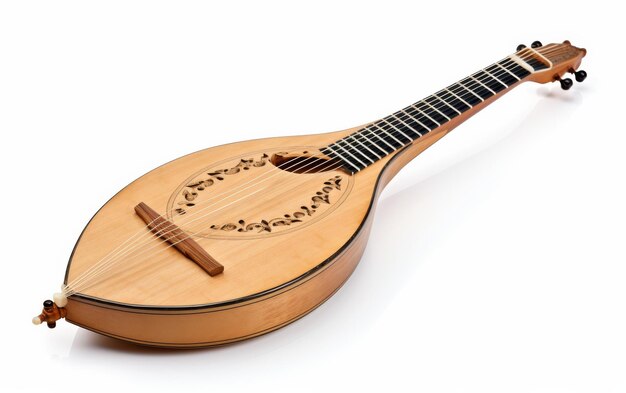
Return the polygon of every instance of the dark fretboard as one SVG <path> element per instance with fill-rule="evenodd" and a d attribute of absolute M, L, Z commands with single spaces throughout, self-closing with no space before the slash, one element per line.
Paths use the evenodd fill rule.
<path fill-rule="evenodd" d="M 488 99 L 515 85 L 528 76 L 534 70 L 545 69 L 547 65 L 533 58 L 516 57 L 508 57 L 481 70 L 458 82 L 449 86 L 430 96 L 371 124 L 321 149 L 322 153 L 340 162 L 345 169 L 353 173 L 361 170 L 395 151 L 400 149 Z"/>

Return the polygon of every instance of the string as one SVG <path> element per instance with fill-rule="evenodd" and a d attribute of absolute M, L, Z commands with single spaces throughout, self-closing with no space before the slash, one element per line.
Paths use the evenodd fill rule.
<path fill-rule="evenodd" d="M 498 68 L 498 73 L 493 76 L 496 76 L 497 77 L 505 74 L 507 72 L 504 70 L 499 70 Z M 236 201 L 231 203 L 218 209 L 218 210 L 222 210 L 222 209 L 227 207 L 235 203 L 240 200 L 238 200 Z M 77 282 L 75 281 L 74 280 L 72 284 L 75 288 L 77 286 Z M 395 131 L 390 134 L 391 138 L 396 133 Z M 385 120 L 388 124 L 392 125 L 391 123 Z M 351 145 L 347 145 L 351 148 L 353 148 L 353 146 Z M 196 221 L 202 217 L 199 218 L 192 221 L 190 222 Z M 484 78 L 487 78 L 487 75 L 483 75 Z M 375 135 L 375 132 L 370 130 L 370 132 L 374 133 Z M 251 194 L 254 194 L 256 193 L 260 191 L 258 191 L 253 193 Z M 433 109 L 437 110 L 438 111 L 437 109 L 433 107 Z M 385 130 L 383 129 L 381 130 L 385 132 Z M 213 214 L 214 212 L 210 213 L 208 214 Z M 383 138 L 386 139 L 387 137 Z M 401 130 L 400 133 L 402 133 Z M 394 139 L 398 140 L 395 138 L 394 138 Z"/>
<path fill-rule="evenodd" d="M 91 276 L 99 270 L 92 267 L 87 273 L 86 277 L 83 273 L 82 277 L 76 279 L 66 286 L 66 291 L 70 291 L 70 287 L 75 287 L 82 281 L 86 279 L 91 278 Z M 110 258 L 118 258 L 133 252 L 135 250 L 121 250 Z M 105 269 L 108 261 L 104 261 L 104 263 L 101 263 L 99 268 Z M 174 230 L 176 228 L 170 223 L 163 223 L 166 225 Z M 323 158 L 323 156 L 315 155 L 316 156 L 309 157 L 309 159 L 314 158 Z M 199 210 L 195 213 L 188 216 L 191 216 L 195 215 L 201 211 L 206 209 L 208 206 L 203 209 Z M 236 193 L 231 193 L 230 196 L 235 195 L 246 189 L 242 189 Z M 150 238 L 150 243 L 152 238 L 152 233 L 150 232 L 146 235 Z M 192 222 L 202 218 L 205 216 L 203 216 L 191 221 Z M 156 231 L 160 235 L 164 234 L 160 231 Z M 255 194 L 261 191 L 262 189 L 252 193 Z M 118 255 L 123 251 L 124 255 Z M 318 166 L 325 162 L 324 161 L 317 165 Z M 276 173 L 272 176 L 270 178 L 278 174 Z M 309 169 L 309 171 L 315 168 L 316 167 Z M 126 247 L 126 249 L 131 246 L 130 245 Z M 298 161 L 297 163 L 294 166 L 298 165 Z M 269 178 L 268 178 L 264 180 L 269 180 Z M 220 210 L 224 208 L 223 206 Z M 207 214 L 212 214 L 211 212 Z M 331 162 L 334 160 L 330 160 Z M 305 167 L 304 165 L 301 167 Z M 246 188 L 250 188 L 251 186 Z"/>
<path fill-rule="evenodd" d="M 498 70 L 499 72 L 500 73 L 493 75 L 497 77 L 502 75 L 506 73 L 506 71 L 504 70 Z M 232 203 L 222 207 L 219 209 L 217 210 L 221 210 L 224 208 L 237 202 L 238 200 L 234 202 L 232 202 Z M 74 281 L 72 285 L 75 286 L 77 285 L 76 281 Z M 394 133 L 395 134 L 395 130 L 394 132 L 389 135 L 393 137 Z M 351 148 L 353 148 L 353 146 L 349 145 L 347 145 Z M 192 221 L 190 222 L 197 221 L 199 218 Z M 388 124 L 392 125 L 392 124 L 387 121 Z M 260 191 L 258 191 L 253 193 L 251 194 L 254 194 L 256 193 Z M 484 75 L 485 79 L 487 76 L 488 75 Z M 433 109 L 437 110 L 438 111 L 437 109 L 433 107 Z M 210 213 L 208 214 L 213 214 L 214 212 Z M 383 131 L 385 131 L 384 128 Z M 371 132 L 375 133 L 372 131 L 371 131 Z M 486 70 L 485 72 L 487 72 Z M 387 138 L 386 136 L 385 138 Z M 202 218 L 201 216 L 200 218 Z M 159 230 L 158 232 L 160 232 Z M 401 134 L 401 131 L 400 132 Z"/>
<path fill-rule="evenodd" d="M 109 256 L 109 260 L 113 260 L 111 259 L 114 258 L 122 257 L 134 251 L 133 249 L 128 249 L 139 242 L 139 238 L 137 241 L 128 245 L 123 249 L 114 254 Z M 201 212 L 216 204 L 212 204 L 210 205 L 198 210 L 191 214 L 187 214 L 185 218 L 187 219 L 180 222 L 176 224 L 181 226 L 187 224 L 190 218 L 197 215 Z M 282 171 L 279 170 L 274 170 L 271 176 L 251 186 L 241 189 L 238 191 L 229 195 L 230 196 L 236 195 L 247 189 L 257 185 L 263 182 L 268 180 L 276 175 Z M 75 286 L 83 280 L 89 277 L 88 275 L 86 276 L 84 274 L 71 281 L 71 284 L 68 283 L 67 287 Z M 149 238 L 151 243 L 154 234 L 150 230 L 149 226 L 143 229 L 148 233 L 143 235 L 144 238 Z M 305 161 L 313 159 L 311 163 L 302 166 L 301 168 L 312 164 L 316 162 L 315 158 L 316 159 L 321 159 L 324 157 L 320 155 L 315 155 L 306 159 Z M 109 261 L 104 258 L 97 264 L 101 265 L 98 268 L 106 265 Z M 291 169 L 300 164 L 304 164 L 304 162 L 297 162 L 293 164 L 283 170 Z M 163 233 L 160 231 L 164 228 L 158 228 L 158 226 L 154 229 L 157 231 L 157 235 L 161 236 L 169 232 Z M 86 272 L 87 274 L 95 273 L 96 267 L 96 265 Z M 169 228 L 172 223 L 165 221 L 160 224 L 165 225 Z M 217 196 L 216 196 L 208 200 L 213 200 L 217 199 Z M 253 181 L 248 181 L 250 182 L 244 183 L 244 185 L 249 183 Z M 227 192 L 220 194 L 222 195 L 227 194 Z M 261 178 L 257 178 L 253 180 L 258 180 Z M 151 222 L 154 223 L 155 219 Z M 268 172 L 264 175 L 266 175 L 270 172 Z M 281 166 L 276 167 L 280 168 Z M 195 205 L 199 206 L 200 204 Z"/>
<path fill-rule="evenodd" d="M 134 244 L 132 243 L 110 256 L 109 259 L 118 258 L 116 257 L 121 257 L 120 253 L 125 252 L 125 254 L 127 254 L 135 250 L 128 250 L 128 248 L 132 246 L 138 242 L 137 240 Z M 71 285 L 69 283 L 67 287 L 71 286 L 75 286 L 87 276 L 81 276 L 73 280 Z M 250 186 L 243 189 L 236 193 L 231 193 L 229 196 L 235 195 L 246 189 L 253 187 L 251 186 Z M 92 267 L 87 273 L 93 273 L 98 270 Z M 197 212 L 195 213 L 187 216 L 192 216 L 209 207 L 208 205 L 206 208 L 195 211 Z M 144 237 L 148 237 L 151 239 L 152 237 L 150 232 L 146 231 L 147 232 L 148 232 Z M 101 266 L 105 266 L 107 261 L 103 261 L 103 263 L 101 263 Z M 312 156 L 314 157 L 309 157 L 312 158 L 321 158 L 321 156 Z M 169 223 L 162 223 L 162 225 L 166 225 Z M 354 147 L 350 145 L 351 150 Z M 383 140 L 387 138 L 386 135 L 383 139 Z M 374 132 L 372 132 L 376 135 L 379 135 Z M 184 223 L 179 224 L 183 225 Z M 384 129 L 383 132 L 385 132 Z M 269 176 L 272 177 L 274 176 Z M 192 220 L 195 221 L 197 220 Z"/>
<path fill-rule="evenodd" d="M 108 259 L 116 258 L 121 253 L 127 250 L 138 243 L 146 238 L 152 239 L 151 231 L 146 231 L 146 228 L 150 229 L 150 227 L 157 219 L 150 221 L 144 228 L 139 230 L 137 234 L 128 239 L 110 253 L 106 255 L 97 263 L 88 270 L 72 281 L 73 284 L 77 283 L 83 278 L 85 274 L 93 272 L 96 267 L 100 264 L 105 264 Z M 233 193 L 232 190 L 224 192 L 206 200 L 202 203 L 208 203 L 209 201 L 217 199 L 219 196 L 229 194 L 229 197 L 236 195 L 243 191 L 252 187 L 252 184 L 251 186 L 241 189 L 237 192 Z M 324 155 L 317 154 L 307 158 L 305 161 L 301 162 L 295 161 L 295 164 L 283 170 L 287 170 L 301 163 L 302 164 L 308 160 L 313 160 L 311 164 L 315 162 L 315 159 L 323 159 Z M 196 209 L 194 213 L 185 215 L 179 223 L 180 225 L 184 225 L 186 220 L 213 205 L 210 205 L 202 209 Z M 122 248 L 123 245 L 141 233 L 144 235 Z M 240 188 L 260 178 L 256 178 L 245 183 L 238 188 Z M 281 172 L 279 170 L 275 170 L 276 173 L 269 177 L 272 177 Z M 167 225 L 167 222 L 164 222 L 159 225 Z M 270 173 L 266 172 L 262 177 Z M 280 164 L 278 168 L 283 169 Z M 196 203 L 196 207 L 200 205 Z M 290 163 L 288 162 L 284 163 L 285 164 Z M 158 225 L 157 227 L 154 229 L 158 229 Z"/>
<path fill-rule="evenodd" d="M 219 210 L 221 210 L 239 201 L 243 198 L 237 200 L 212 212 L 209 213 L 190 221 L 185 223 L 186 224 L 196 221 L 205 217 Z M 75 280 L 73 280 L 72 283 L 67 285 L 65 291 L 70 292 L 71 290 L 74 294 L 79 286 L 79 283 Z M 128 250 L 122 255 L 117 255 L 114 257 L 119 258 L 128 255 L 136 250 Z M 306 173 L 311 171 L 317 167 L 324 164 L 325 162 L 324 160 L 323 162 L 305 172 Z M 100 270 L 106 270 L 108 266 L 106 263 L 101 265 Z M 82 282 L 86 279 L 90 279 L 93 275 L 92 269 L 91 271 L 92 275 L 85 278 L 84 276 L 81 280 Z M 244 198 L 251 195 L 255 194 L 263 190 L 261 189 L 251 194 L 244 196 Z M 172 228 L 170 232 L 176 228 L 170 223 L 168 227 Z M 161 240 L 161 243 L 168 242 L 167 238 L 166 240 Z M 159 231 L 158 234 L 160 235 L 164 234 Z M 149 236 L 151 240 L 153 236 Z M 156 244 L 153 248 L 157 247 Z M 382 138 L 386 139 L 387 137 Z M 317 157 L 320 158 L 322 157 Z M 274 176 L 269 176 L 272 177 Z M 268 180 L 270 179 L 265 179 Z"/>
<path fill-rule="evenodd" d="M 497 77 L 502 77 L 502 75 L 506 75 L 508 73 L 505 68 L 501 69 L 499 68 L 498 67 L 497 72 L 492 71 L 490 72 L 483 69 L 484 73 L 481 78 L 484 82 L 490 75 L 500 83 L 503 83 L 504 87 L 506 88 L 511 87 L 504 83 L 500 81 L 501 80 Z M 391 133 L 388 133 L 387 130 L 377 126 L 374 122 L 374 126 L 376 126 L 384 132 L 389 134 L 390 135 L 383 138 L 380 138 L 380 135 L 375 132 L 376 131 L 369 130 L 371 133 L 383 140 L 388 138 L 389 136 L 391 137 L 401 143 L 399 140 L 394 137 L 394 135 L 400 136 L 398 135 L 400 134 L 396 134 L 396 131 L 392 131 Z M 473 94 L 476 95 L 472 90 L 467 88 L 460 84 L 455 88 L 453 89 L 444 89 L 437 93 L 435 93 L 435 95 L 439 93 L 443 92 L 446 90 L 456 93 L 460 92 L 460 90 L 464 89 Z M 224 206 L 206 215 L 205 216 L 212 214 L 229 206 L 244 198 L 241 198 Z M 510 61 L 511 63 L 515 63 L 509 58 L 511 57 L 507 57 L 506 60 L 507 61 L 502 64 L 505 65 Z M 346 143 L 351 150 L 357 151 L 354 147 L 354 146 L 348 143 Z M 334 160 L 329 160 L 331 161 L 322 161 L 322 164 L 318 164 L 317 166 L 328 163 L 332 162 Z M 442 101 L 447 105 L 456 110 L 457 109 L 450 105 L 445 101 L 443 100 L 440 101 Z M 263 189 L 261 189 L 257 191 L 244 197 L 245 198 L 246 197 L 254 194 L 261 191 Z M 74 285 L 76 285 L 77 281 L 73 281 L 71 287 L 72 285 L 74 288 L 78 288 Z M 447 118 L 444 114 L 437 109 L 438 108 L 433 107 L 434 110 L 436 110 Z M 386 120 L 386 119 L 382 119 L 389 124 L 394 128 L 392 123 Z M 189 222 L 193 222 L 198 220 L 204 217 L 204 216 L 203 216 Z M 192 216 L 198 213 L 202 210 L 204 210 L 203 208 L 195 213 L 189 216 Z M 396 130 L 401 134 L 406 135 L 399 130 Z M 340 164 L 334 168 L 332 169 L 335 169 L 341 166 L 341 164 Z M 364 147 L 368 147 L 366 146 L 359 142 L 359 144 L 363 145 Z M 314 155 L 313 157 L 309 157 L 309 159 L 311 159 L 315 157 Z M 484 101 L 481 96 L 480 99 Z M 250 183 L 251 182 L 248 182 L 243 185 Z M 478 73 L 476 73 L 472 75 L 476 75 Z M 308 171 L 306 172 L 308 172 L 313 169 L 313 168 Z M 152 233 L 148 233 L 149 236 Z M 240 192 L 244 190 L 240 190 L 239 192 Z M 326 169 L 324 170 L 328 170 L 330 169 Z M 526 55 L 522 55 L 525 56 L 526 58 Z M 448 120 L 450 120 L 449 117 Z M 249 188 L 253 186 L 248 187 Z M 231 196 L 233 195 L 232 193 Z M 70 286 L 69 284 L 68 287 Z"/>
<path fill-rule="evenodd" d="M 101 259 L 89 270 L 83 274 L 90 272 L 100 264 L 105 262 L 109 258 L 113 258 L 130 247 L 147 237 L 151 237 L 150 226 L 159 218 L 156 218 L 148 223 L 143 229 L 138 230 L 136 234 L 132 236 L 123 243 Z M 197 203 L 196 207 L 214 200 L 220 196 L 228 194 L 228 190 L 206 200 L 201 203 Z M 122 249 L 119 248 L 140 234 L 144 234 L 140 238 L 128 244 Z M 187 217 L 184 216 L 182 222 L 186 218 L 188 219 L 205 209 L 200 209 L 191 214 L 187 214 Z M 283 169 L 282 166 L 291 162 L 288 161 L 271 170 L 279 172 Z M 252 182 L 260 180 L 257 178 L 238 186 L 240 188 Z M 73 280 L 73 283 L 79 282 L 83 275 L 81 274 Z M 164 221 L 155 227 L 155 230 L 160 230 L 159 226 L 169 224 Z M 288 170 L 298 164 L 298 161 L 296 163 L 284 169 L 284 170 Z M 322 158 L 320 157 L 312 156 L 307 159 Z M 266 172 L 262 177 L 267 175 L 270 172 Z M 184 222 L 179 224 L 184 225 Z M 213 205 L 209 205 L 208 207 Z"/>
<path fill-rule="evenodd" d="M 153 254 L 151 255 L 155 255 L 165 250 L 166 249 L 174 246 L 180 242 L 198 235 L 204 228 L 200 228 L 199 230 L 193 231 L 186 230 L 185 233 L 189 232 L 186 237 L 182 237 L 177 241 L 173 242 L 168 246 L 164 248 L 159 247 L 160 245 L 170 241 L 168 240 L 161 240 L 147 249 L 140 250 L 139 254 L 134 255 L 135 257 L 143 255 L 149 251 L 158 248 L 162 248 Z M 190 222 L 190 223 L 209 216 L 223 209 L 248 197 L 264 190 L 262 188 L 251 194 L 247 194 L 241 198 L 200 217 Z M 79 290 L 83 290 L 88 287 L 83 284 L 80 286 L 73 284 L 67 292 L 71 294 L 75 293 Z M 340 161 L 338 164 L 331 168 L 323 168 L 323 171 L 328 171 L 336 169 L 342 166 L 344 164 Z M 317 165 L 317 166 L 324 165 L 333 164 L 332 160 L 327 160 Z M 127 254 L 130 255 L 139 249 L 136 249 Z M 104 270 L 106 271 L 114 265 L 110 265 Z M 314 169 L 312 168 L 302 174 L 304 174 Z M 301 179 L 299 177 L 295 179 Z"/>

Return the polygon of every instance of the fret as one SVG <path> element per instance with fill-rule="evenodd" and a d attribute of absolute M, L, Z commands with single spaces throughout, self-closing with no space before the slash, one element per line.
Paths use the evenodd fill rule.
<path fill-rule="evenodd" d="M 526 76 L 530 75 L 530 72 L 526 69 L 520 65 L 511 58 L 510 57 L 498 63 L 504 66 L 512 72 L 518 77 L 521 79 L 525 78 Z"/>
<path fill-rule="evenodd" d="M 352 154 L 359 153 L 359 157 L 363 156 L 362 160 L 368 166 L 379 159 L 372 155 L 368 151 L 357 145 L 356 139 L 352 138 L 352 141 L 349 141 L 349 138 L 345 137 L 328 146 L 335 147 L 335 150 L 339 150 L 333 145 L 338 145 Z M 345 155 L 344 151 L 339 151 L 340 154 Z M 353 158 L 352 161 L 356 161 Z"/>
<path fill-rule="evenodd" d="M 494 79 L 482 70 L 472 76 L 474 77 L 485 85 L 489 87 L 494 93 L 498 93 L 506 88 L 506 85 L 501 82 L 499 82 Z"/>
<path fill-rule="evenodd" d="M 491 94 L 491 95 L 495 95 L 497 93 L 488 86 L 482 82 L 478 79 L 473 76 L 470 76 L 471 79 L 475 82 L 483 87 L 483 88 L 488 90 Z"/>
<path fill-rule="evenodd" d="M 370 125 L 377 128 L 390 137 L 392 138 L 388 142 L 394 145 L 396 149 L 405 145 L 406 143 L 402 142 L 399 138 L 399 135 L 398 137 L 394 136 L 394 135 L 393 131 L 388 128 L 390 127 L 385 128 L 375 122 Z M 398 145 L 399 146 L 395 146 L 394 140 Z"/>
<path fill-rule="evenodd" d="M 439 126 L 447 121 L 445 117 L 438 113 L 428 105 L 422 101 L 413 104 L 413 107 L 418 110 L 431 120 L 435 122 Z"/>
<path fill-rule="evenodd" d="M 466 100 L 474 105 L 484 101 L 482 97 L 467 87 L 463 85 L 460 82 L 448 87 L 452 90 L 463 96 L 465 100 Z"/>
<path fill-rule="evenodd" d="M 514 62 L 511 58 L 508 57 L 503 60 L 496 63 L 499 66 L 506 72 L 514 77 L 518 81 L 520 81 L 530 74 L 525 68 L 521 67 L 518 63 Z"/>
<path fill-rule="evenodd" d="M 391 151 L 395 151 L 399 146 L 395 146 L 389 142 L 394 142 L 392 141 L 388 142 L 379 135 L 369 128 L 367 128 L 371 126 L 366 126 L 364 130 L 364 132 L 369 132 L 371 137 L 375 137 L 371 139 L 374 140 L 378 139 L 379 140 L 392 149 Z"/>
<path fill-rule="evenodd" d="M 358 163 L 360 168 L 361 169 L 368 166 L 373 162 L 368 163 L 369 159 L 362 153 L 348 142 L 343 139 L 338 141 L 333 144 L 329 145 L 330 146 L 338 147 L 342 152 L 338 152 L 336 148 L 334 152 L 340 153 L 344 158 L 347 155 L 352 163 Z"/>
<path fill-rule="evenodd" d="M 400 110 L 400 111 L 393 115 L 396 117 L 401 118 L 405 116 L 406 116 L 406 119 L 402 119 L 405 121 L 410 124 L 419 131 L 420 134 L 423 135 L 431 131 L 433 129 L 431 128 L 430 128 L 422 122 L 416 117 L 411 116 L 411 115 L 404 110 Z"/>
<path fill-rule="evenodd" d="M 354 149 L 352 153 L 337 143 L 335 143 L 328 146 L 332 148 L 334 152 L 340 156 L 343 160 L 349 162 L 353 166 L 357 167 L 361 169 L 368 166 L 365 162 L 356 156 L 364 157 Z M 343 151 L 341 153 L 334 147 L 337 147 Z M 354 164 L 356 163 L 362 164 L 360 166 Z"/>
<path fill-rule="evenodd" d="M 354 173 L 359 171 L 362 169 L 343 157 L 339 154 L 334 151 L 330 146 L 328 146 L 321 149 L 320 150 L 322 153 L 326 155 L 332 159 L 339 159 L 340 162 L 342 162 L 343 166 L 351 172 Z"/>
<path fill-rule="evenodd" d="M 504 69 L 500 65 L 495 64 L 485 69 L 495 78 L 505 84 L 507 88 L 515 83 L 519 81 L 516 76 L 509 73 Z"/>
<path fill-rule="evenodd" d="M 389 115 L 381 120 L 389 124 L 400 131 L 412 141 L 418 138 L 420 136 L 416 133 L 404 123 L 399 119 L 393 116 L 394 115 Z"/>
<path fill-rule="evenodd" d="M 516 84 L 531 74 L 532 67 L 544 65 L 539 61 L 527 55 L 523 58 L 513 55 L 497 62 L 417 102 L 381 119 L 369 124 L 363 128 L 319 150 L 333 159 L 341 161 L 344 168 L 354 173 L 359 171 L 431 132 L 451 120 L 491 98 L 495 95 Z"/>
<path fill-rule="evenodd" d="M 502 69 L 518 81 L 522 80 L 516 75 L 501 64 L 499 63 L 497 63 L 494 65 Z"/>
<path fill-rule="evenodd" d="M 510 82 L 509 86 L 518 82 L 522 80 L 505 65 L 507 64 L 502 64 L 502 61 L 494 64 L 489 68 L 493 68 L 494 72 L 507 84 Z"/>
<path fill-rule="evenodd" d="M 358 132 L 358 136 L 359 136 L 365 140 L 378 150 L 379 150 L 383 153 L 383 157 L 384 156 L 390 153 L 390 151 L 388 151 L 379 146 L 379 145 L 372 140 L 367 137 L 364 133 L 366 131 L 370 131 L 364 129 Z"/>
<path fill-rule="evenodd" d="M 455 97 L 460 101 L 464 103 L 467 107 L 471 108 L 474 106 L 460 96 L 456 94 L 452 91 L 450 89 L 446 88 L 445 91 L 454 97 Z M 475 97 L 474 97 L 477 101 L 479 99 Z"/>
<path fill-rule="evenodd" d="M 426 102 L 449 119 L 455 117 L 461 113 L 442 99 L 441 99 L 436 95 L 432 95 L 424 100 L 422 100 Z"/>
<path fill-rule="evenodd" d="M 360 163 L 368 167 L 367 160 L 371 165 L 374 161 L 370 159 L 367 155 L 362 153 L 361 150 L 357 149 L 350 143 L 346 139 L 342 139 L 334 143 L 334 144 L 338 146 L 348 154 L 354 158 Z"/>
<path fill-rule="evenodd" d="M 428 106 L 436 111 L 442 116 L 446 119 L 439 122 L 441 123 L 445 123 L 447 119 L 449 121 L 451 120 L 450 116 L 449 116 L 444 113 L 444 108 L 440 109 L 436 107 L 437 103 L 433 98 L 433 96 L 430 96 L 425 99 L 419 102 L 421 103 Z"/>
<path fill-rule="evenodd" d="M 420 120 L 424 124 L 426 125 L 428 129 L 432 130 L 440 126 L 440 124 L 426 113 L 417 108 L 415 104 L 403 109 L 407 114 L 411 115 L 411 113 L 415 113 L 414 117 Z"/>
<path fill-rule="evenodd" d="M 486 86 L 483 85 L 478 81 L 471 77 L 468 77 L 460 82 L 461 85 L 465 87 L 469 90 L 483 99 L 483 100 L 489 98 L 494 95 L 494 92 L 489 90 Z"/>
<path fill-rule="evenodd" d="M 494 73 L 487 70 L 488 69 L 483 69 L 482 71 L 487 75 L 502 85 L 504 89 L 508 88 L 508 85 L 499 78 L 498 75 L 494 74 Z"/>
<path fill-rule="evenodd" d="M 416 139 L 422 136 L 423 134 L 415 128 L 413 127 L 409 124 L 393 114 L 387 117 L 392 117 L 399 122 L 405 125 L 415 136 L 412 136 L 413 139 Z"/>
<path fill-rule="evenodd" d="M 367 144 L 368 142 L 359 133 L 355 133 L 351 135 L 348 135 L 350 136 L 344 138 L 344 140 L 353 139 L 356 143 L 360 145 L 366 149 L 366 152 L 364 149 L 363 152 L 371 159 L 375 162 L 377 159 L 381 159 L 382 157 L 368 146 Z M 364 141 L 363 142 L 359 139 L 356 138 L 360 138 Z"/>
<path fill-rule="evenodd" d="M 385 119 L 387 118 L 384 118 L 380 121 L 383 121 L 388 124 L 395 130 L 402 136 L 406 138 L 409 142 L 414 140 L 413 139 L 413 138 L 408 135 L 404 132 L 402 130 L 403 127 L 398 128 L 398 127 L 387 120 Z"/>
<path fill-rule="evenodd" d="M 435 94 L 443 101 L 454 108 L 459 114 L 471 108 L 472 106 L 465 103 L 451 92 L 447 90 L 444 90 Z"/>

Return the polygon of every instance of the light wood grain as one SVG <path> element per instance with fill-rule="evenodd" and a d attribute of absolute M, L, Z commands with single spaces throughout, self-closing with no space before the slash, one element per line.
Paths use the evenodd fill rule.
<path fill-rule="evenodd" d="M 212 208 L 216 211 L 203 219 L 198 243 L 225 267 L 224 274 L 211 278 L 174 249 L 162 248 L 158 253 L 130 254 L 123 258 L 123 265 L 111 268 L 106 278 L 70 297 L 67 309 L 67 320 L 89 329 L 125 340 L 147 345 L 171 347 L 192 347 L 217 345 L 252 337 L 278 328 L 308 313 L 335 292 L 354 270 L 365 248 L 377 199 L 384 187 L 403 166 L 454 128 L 504 94 L 500 93 L 483 102 L 411 144 L 351 176 L 339 168 L 317 173 L 293 173 L 277 169 L 271 162 L 224 176 L 200 192 L 204 195 L 218 195 L 230 189 L 241 189 L 256 179 L 265 179 L 259 192 L 240 200 L 219 199 Z M 67 274 L 70 282 L 107 255 L 110 250 L 143 228 L 144 223 L 131 212 L 138 201 L 144 201 L 187 231 L 194 230 L 184 217 L 202 205 L 191 207 L 183 216 L 175 213 L 185 184 L 195 183 L 216 169 L 234 168 L 244 159 L 254 160 L 280 152 L 315 150 L 361 128 L 357 127 L 335 133 L 256 140 L 215 147 L 194 153 L 157 168 L 124 188 L 100 210 L 86 228 L 76 247 Z M 296 223 L 274 228 L 269 232 L 211 230 L 206 228 L 242 220 L 246 223 L 293 213 L 316 193 L 324 183 L 339 176 L 341 180 L 341 190 L 327 190 L 331 203 L 319 205 L 319 210 Z"/>

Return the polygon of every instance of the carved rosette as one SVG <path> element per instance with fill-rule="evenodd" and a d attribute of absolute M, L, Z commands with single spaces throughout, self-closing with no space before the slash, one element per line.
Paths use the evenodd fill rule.
<path fill-rule="evenodd" d="M 175 208 L 175 212 L 179 215 L 187 214 L 187 209 L 196 205 L 196 200 L 200 194 L 216 184 L 216 183 L 224 181 L 227 176 L 235 175 L 243 171 L 247 171 L 253 168 L 263 167 L 267 164 L 269 157 L 267 154 L 263 154 L 260 158 L 256 159 L 252 158 L 245 159 L 241 159 L 237 165 L 229 168 L 219 169 L 207 172 L 205 177 L 191 182 L 184 187 L 181 193 L 183 199 L 177 202 L 178 207 Z"/>
<path fill-rule="evenodd" d="M 167 217 L 184 231 L 198 237 L 228 239 L 256 238 L 277 235 L 301 228 L 327 215 L 344 201 L 351 189 L 353 182 L 351 177 L 336 171 L 301 174 L 283 171 L 285 178 L 284 183 L 276 183 L 276 176 L 269 173 L 278 169 L 270 159 L 275 155 L 295 155 L 276 149 L 245 156 L 236 157 L 216 163 L 191 175 L 174 191 L 168 202 Z M 307 152 L 311 147 L 295 147 L 289 152 Z M 253 186 L 262 183 L 268 189 L 266 193 Z M 246 208 L 251 203 L 261 208 L 254 210 Z M 284 184 L 287 190 L 281 191 L 279 184 Z M 263 207 L 266 202 L 267 208 Z"/>
<path fill-rule="evenodd" d="M 240 220 L 235 223 L 229 223 L 218 225 L 211 225 L 210 229 L 217 231 L 255 232 L 259 233 L 266 232 L 272 232 L 273 228 L 288 226 L 302 222 L 307 216 L 311 216 L 324 204 L 331 204 L 330 195 L 334 190 L 341 190 L 342 176 L 338 175 L 324 182 L 320 190 L 310 197 L 308 205 L 304 205 L 292 213 L 286 213 L 281 217 L 277 217 L 269 219 L 261 219 L 260 221 L 248 223 L 244 220 Z"/>

